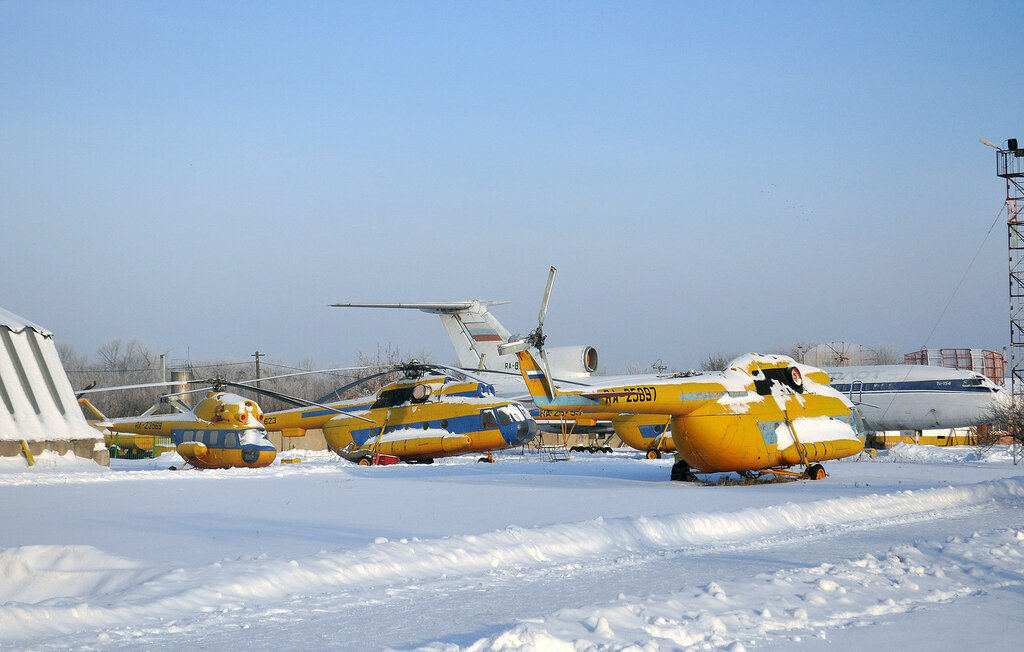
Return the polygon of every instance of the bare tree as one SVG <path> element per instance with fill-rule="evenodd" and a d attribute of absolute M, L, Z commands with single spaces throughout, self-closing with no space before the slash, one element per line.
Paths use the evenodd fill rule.
<path fill-rule="evenodd" d="M 983 432 L 979 428 L 978 437 L 978 445 L 990 445 L 1006 441 L 1017 446 L 1024 446 L 1024 400 L 1016 396 L 1006 401 L 996 401 L 989 410 L 992 425 Z"/>
<path fill-rule="evenodd" d="M 740 354 L 732 353 L 720 353 L 709 354 L 700 362 L 700 370 L 705 371 L 721 371 L 725 369 L 731 361 L 735 359 Z"/>
<path fill-rule="evenodd" d="M 881 365 L 903 364 L 903 356 L 897 353 L 896 349 L 889 345 L 883 345 L 876 348 L 877 357 L 876 364 Z"/>

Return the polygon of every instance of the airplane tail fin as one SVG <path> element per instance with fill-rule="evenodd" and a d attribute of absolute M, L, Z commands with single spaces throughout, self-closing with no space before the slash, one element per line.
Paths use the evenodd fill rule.
<path fill-rule="evenodd" d="M 519 362 L 519 369 L 528 390 L 534 400 L 535 405 L 540 407 L 554 403 L 557 396 L 557 391 L 546 373 L 529 351 L 524 350 L 516 352 Z"/>
<path fill-rule="evenodd" d="M 499 359 L 498 346 L 509 339 L 511 333 L 488 311 L 488 306 L 500 303 L 496 302 L 471 301 L 472 308 L 439 314 L 451 341 L 455 347 L 461 364 L 470 363 L 478 368 L 491 369 L 504 369 L 506 365 Z"/>

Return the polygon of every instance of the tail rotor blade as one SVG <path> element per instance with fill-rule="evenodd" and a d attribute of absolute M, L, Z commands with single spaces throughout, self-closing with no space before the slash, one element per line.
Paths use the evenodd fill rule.
<path fill-rule="evenodd" d="M 551 400 L 554 398 L 553 386 L 553 382 L 547 357 L 545 352 L 541 350 L 541 356 L 544 367 L 544 371 L 547 378 L 547 382 L 545 385 L 546 392 L 548 395 L 548 399 Z"/>
<path fill-rule="evenodd" d="M 551 265 L 547 284 L 543 296 L 538 319 L 538 325 L 541 329 L 544 323 L 549 299 L 556 271 L 555 267 Z"/>

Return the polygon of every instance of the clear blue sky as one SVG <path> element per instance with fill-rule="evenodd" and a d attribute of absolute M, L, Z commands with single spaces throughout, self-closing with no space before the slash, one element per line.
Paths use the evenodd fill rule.
<path fill-rule="evenodd" d="M 494 312 L 514 331 L 532 329 L 549 264 L 559 268 L 547 324 L 549 344 L 597 344 L 606 368 L 663 361 L 684 368 L 715 352 L 776 349 L 795 343 L 843 339 L 907 351 L 922 345 L 1003 348 L 1008 338 L 1005 220 L 984 238 L 1002 204 L 1004 187 L 995 174 L 995 154 L 977 139 L 1024 138 L 1018 37 L 1024 25 L 1024 2 L 975 3 L 493 2 L 440 3 L 0 2 L 0 305 L 48 328 L 86 354 L 111 338 L 138 339 L 173 358 L 245 357 L 258 348 L 276 359 L 345 363 L 379 343 L 453 359 L 439 322 L 426 314 L 328 309 L 337 301 L 510 300 Z M 982 241 L 982 251 L 941 322 L 938 317 Z"/>

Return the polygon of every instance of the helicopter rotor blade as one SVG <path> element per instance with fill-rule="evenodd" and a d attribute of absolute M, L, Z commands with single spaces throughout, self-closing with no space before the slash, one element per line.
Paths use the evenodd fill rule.
<path fill-rule="evenodd" d="M 248 379 L 239 382 L 251 382 L 271 380 L 305 375 L 320 374 L 328 374 L 345 371 L 350 371 L 370 369 L 375 367 L 364 366 L 357 366 L 337 368 L 317 370 L 309 370 L 271 376 L 265 376 L 255 379 Z"/>
<path fill-rule="evenodd" d="M 300 407 L 317 407 L 331 411 L 347 417 L 350 417 L 373 423 L 371 419 L 364 418 L 327 405 L 303 399 L 285 394 L 230 381 L 222 381 L 223 385 L 249 390 L 288 402 Z"/>
<path fill-rule="evenodd" d="M 498 348 L 499 355 L 506 355 L 512 353 L 517 353 L 528 349 L 529 343 L 523 339 L 499 345 Z"/>
<path fill-rule="evenodd" d="M 488 369 L 476 368 L 469 368 L 464 370 L 485 374 L 495 374 L 504 375 L 521 378 L 521 373 L 516 371 L 509 371 Z M 592 386 L 590 384 L 561 378 L 552 378 L 553 381 L 560 383 L 574 385 L 584 387 Z"/>
<path fill-rule="evenodd" d="M 394 369 L 390 369 L 365 376 L 336 389 L 324 396 L 317 399 L 317 402 L 326 403 L 332 400 L 340 400 L 342 393 L 366 383 L 376 378 L 398 372 Z"/>

